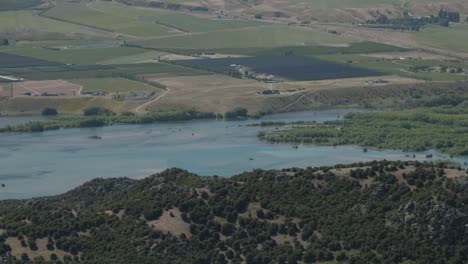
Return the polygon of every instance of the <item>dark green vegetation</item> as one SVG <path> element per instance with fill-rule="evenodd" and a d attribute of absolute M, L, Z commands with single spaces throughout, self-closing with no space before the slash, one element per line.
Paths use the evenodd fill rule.
<path fill-rule="evenodd" d="M 185 121 L 199 119 L 209 119 L 216 118 L 216 115 L 212 113 L 200 112 L 194 110 L 182 111 L 169 111 L 149 113 L 144 115 L 135 115 L 134 113 L 126 112 L 119 114 L 117 114 L 107 109 L 96 107 L 84 109 L 83 116 L 67 117 L 59 117 L 52 120 L 39 122 L 30 122 L 15 126 L 9 126 L 0 128 L 0 132 L 40 132 L 48 130 L 54 130 L 64 128 L 76 128 L 99 127 L 117 124 L 147 124 L 156 122 L 173 121 Z"/>
<path fill-rule="evenodd" d="M 381 73 L 367 69 L 354 67 L 347 65 L 330 62 L 299 56 L 292 56 L 270 56 L 248 57 L 231 58 L 182 60 L 177 62 L 183 65 L 187 65 L 198 68 L 231 71 L 236 69 L 234 65 L 238 65 L 256 73 L 278 76 L 297 81 L 319 80 L 330 79 L 348 78 L 383 75 Z"/>
<path fill-rule="evenodd" d="M 231 110 L 233 111 L 228 111 L 224 114 L 224 118 L 228 120 L 243 119 L 249 118 L 248 117 L 248 110 L 244 108 L 239 108 L 241 107 Z"/>
<path fill-rule="evenodd" d="M 122 77 L 132 79 L 139 75 L 152 74 L 174 74 L 184 76 L 209 74 L 206 71 L 188 68 L 171 64 L 159 63 L 121 64 L 123 65 L 69 65 L 53 62 L 41 60 L 29 57 L 0 53 L 0 74 L 8 75 L 12 75 L 32 80 L 69 79 L 117 77 Z"/>
<path fill-rule="evenodd" d="M 58 111 L 54 108 L 47 107 L 43 109 L 41 113 L 44 116 L 54 116 L 58 115 Z"/>
<path fill-rule="evenodd" d="M 54 62 L 43 60 L 33 58 L 24 56 L 14 55 L 15 54 L 0 53 L 0 68 L 20 68 L 35 67 L 56 66 L 60 66 L 61 64 Z"/>
<path fill-rule="evenodd" d="M 440 26 L 449 27 L 450 22 L 459 23 L 460 21 L 460 13 L 447 11 L 446 11 L 441 8 L 437 16 L 417 17 L 412 17 L 408 16 L 400 18 L 388 18 L 385 14 L 380 14 L 378 18 L 374 20 L 369 20 L 365 26 L 372 27 L 386 28 L 400 30 L 412 30 L 419 31 L 424 25 L 431 24 L 439 24 Z"/>
<path fill-rule="evenodd" d="M 43 1 L 39 0 L 1 0 L 0 3 L 0 11 L 6 11 L 15 10 L 26 9 L 34 7 L 38 5 Z"/>
<path fill-rule="evenodd" d="M 20 201 L 0 201 L 0 228 L 5 231 L 0 237 L 0 256 L 17 255 L 17 263 L 21 263 L 20 258 L 29 259 L 23 252 L 30 249 L 34 252 L 37 239 L 46 239 L 49 252 L 55 259 L 56 252 L 64 252 L 66 262 L 99 263 L 235 263 L 310 263 L 330 261 L 348 263 L 465 263 L 468 259 L 467 221 L 468 209 L 468 179 L 463 171 L 448 169 L 442 162 L 435 166 L 429 163 L 384 161 L 330 167 L 247 172 L 230 178 L 201 177 L 179 169 L 170 169 L 142 180 L 120 179 L 96 179 L 63 195 Z M 12 248 L 6 241 L 19 240 L 23 246 Z M 180 229 L 173 229 L 176 222 Z"/>
<path fill-rule="evenodd" d="M 389 45 L 371 42 L 359 42 L 355 43 L 352 43 L 347 47 L 317 46 L 292 46 L 268 48 L 235 48 L 213 49 L 206 50 L 194 49 L 160 49 L 168 52 L 172 52 L 177 54 L 192 55 L 201 54 L 205 52 L 210 52 L 226 54 L 237 54 L 249 56 L 285 56 L 289 55 L 304 56 L 329 55 L 334 54 L 363 54 L 383 52 L 401 52 L 408 51 L 408 49 L 398 47 Z"/>
<path fill-rule="evenodd" d="M 403 110 L 375 113 L 356 113 L 348 114 L 344 120 L 321 123 L 307 123 L 284 130 L 270 133 L 260 133 L 259 138 L 271 142 L 287 142 L 332 145 L 354 144 L 366 147 L 393 149 L 400 149 L 406 151 L 421 151 L 429 149 L 436 149 L 452 155 L 468 155 L 468 102 L 462 99 L 444 98 L 438 98 L 426 103 L 426 107 L 407 110 Z"/>

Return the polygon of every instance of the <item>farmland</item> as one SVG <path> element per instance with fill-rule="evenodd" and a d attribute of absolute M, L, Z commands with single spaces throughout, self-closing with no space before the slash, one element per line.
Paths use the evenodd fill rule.
<path fill-rule="evenodd" d="M 91 48 L 86 48 L 66 49 L 56 50 L 40 48 L 24 48 L 20 47 L 11 49 L 5 51 L 13 54 L 17 54 L 50 61 L 54 61 L 66 64 L 79 64 L 83 65 L 96 64 L 97 62 L 115 59 L 119 57 L 124 57 L 137 55 L 148 52 L 145 50 L 136 48 L 122 47 Z"/>
<path fill-rule="evenodd" d="M 34 58 L 16 55 L 3 53 L 0 53 L 0 68 L 7 68 L 28 67 L 50 66 L 55 66 L 60 65 L 59 63 L 38 59 L 34 59 Z"/>
<path fill-rule="evenodd" d="M 278 26 L 267 26 L 254 28 L 225 31 L 219 31 L 204 33 L 149 40 L 141 41 L 136 41 L 135 43 L 146 47 L 161 48 L 201 49 L 239 48 L 267 48 L 285 46 L 320 45 L 339 44 L 347 44 L 353 42 L 353 40 L 345 38 L 338 37 L 334 35 L 323 32 L 319 32 L 296 27 Z"/>
<path fill-rule="evenodd" d="M 248 108 L 254 113 L 271 107 L 265 102 L 271 98 L 262 97 L 255 94 L 259 91 L 265 89 L 263 84 L 252 80 L 242 80 L 223 75 L 206 75 L 206 76 L 156 77 L 149 79 L 167 86 L 170 90 L 164 97 L 159 100 L 157 104 L 149 105 L 149 111 L 155 111 L 170 108 L 190 109 L 194 108 L 203 111 L 222 113 L 231 110 L 240 105 Z"/>
<path fill-rule="evenodd" d="M 468 45 L 465 44 L 468 42 L 468 23 L 463 25 L 459 25 L 453 26 L 449 28 L 444 28 L 435 26 L 427 27 L 420 31 L 412 34 L 413 38 L 423 45 L 427 45 L 436 48 L 467 53 L 468 53 Z"/>
<path fill-rule="evenodd" d="M 79 89 L 80 91 L 80 86 L 66 81 L 60 80 L 55 80 L 51 81 L 29 81 L 13 83 L 12 85 L 13 91 L 13 96 L 16 97 L 25 96 L 25 94 L 29 94 L 31 96 L 39 96 L 44 93 L 52 94 L 56 94 L 58 96 L 64 96 L 69 97 L 78 95 Z M 5 97 L 10 96 L 10 90 L 6 86 L 0 93 L 0 97 Z"/>
<path fill-rule="evenodd" d="M 183 65 L 190 65 L 196 67 L 218 69 L 223 69 L 228 72 L 233 69 L 232 65 L 240 65 L 247 68 L 250 71 L 261 74 L 265 74 L 283 77 L 292 80 L 300 81 L 311 80 L 333 79 L 382 75 L 382 73 L 366 69 L 353 67 L 343 64 L 339 64 L 308 58 L 296 56 L 263 56 L 261 57 L 251 57 L 229 58 L 216 59 L 194 60 L 182 60 L 177 62 Z"/>
<path fill-rule="evenodd" d="M 149 9 L 135 8 L 112 2 L 98 1 L 100 2 L 94 2 L 89 5 L 89 8 L 108 14 L 129 18 L 133 18 L 138 17 L 140 21 L 147 23 L 152 23 L 161 24 L 179 31 L 190 32 L 199 32 L 216 31 L 228 29 L 230 30 L 238 28 L 252 27 L 266 24 L 264 23 L 256 21 L 249 21 L 233 19 L 220 19 L 213 17 L 202 17 L 185 13 L 174 12 L 158 9 Z"/>
<path fill-rule="evenodd" d="M 104 13 L 91 9 L 86 6 L 81 4 L 66 3 L 62 3 L 47 11 L 44 15 L 45 16 L 63 21 L 70 22 L 80 25 L 85 25 L 94 28 L 106 30 L 134 36 L 159 36 L 171 34 L 170 29 L 153 23 L 142 22 L 134 18 L 130 18 Z"/>
<path fill-rule="evenodd" d="M 69 66 L 51 69 L 36 68 L 30 69 L 26 69 L 25 71 L 16 73 L 19 76 L 28 79 L 40 80 L 59 79 L 68 79 L 99 78 L 112 77 L 131 76 L 148 75 L 157 76 L 161 75 L 166 76 L 185 76 L 209 74 L 206 71 L 188 68 L 175 65 L 156 63 L 148 63 L 144 64 L 133 64 L 104 66 Z"/>
<path fill-rule="evenodd" d="M 60 39 L 87 39 L 94 38 L 94 39 L 109 38 L 113 37 L 109 33 L 104 31 L 90 28 L 86 28 L 81 26 L 51 19 L 43 17 L 38 15 L 38 11 L 22 10 L 16 11 L 6 11 L 0 12 L 0 36 L 7 37 L 13 37 L 20 40 L 37 40 Z"/>
<path fill-rule="evenodd" d="M 103 92 L 106 93 L 131 92 L 150 91 L 148 92 L 160 91 L 161 89 L 151 86 L 147 84 L 136 81 L 126 79 L 122 78 L 93 78 L 91 79 L 81 79 L 73 80 L 73 82 L 82 86 L 83 86 L 82 94 L 83 93 Z"/>
<path fill-rule="evenodd" d="M 177 1 L 173 2 L 196 6 L 207 5 L 215 9 L 201 12 L 189 12 L 185 9 L 155 8 L 125 5 L 118 1 L 60 1 L 47 5 L 41 10 L 4 11 L 0 17 L 0 36 L 15 37 L 14 45 L 0 46 L 1 56 L 10 60 L 0 61 L 0 75 L 13 76 L 27 81 L 66 82 L 83 86 L 83 93 L 113 94 L 135 92 L 150 94 L 156 89 L 146 81 L 159 81 L 168 86 L 167 94 L 156 103 L 149 101 L 147 108 L 151 110 L 198 107 L 203 110 L 221 112 L 232 109 L 237 105 L 246 107 L 253 111 L 288 110 L 316 105 L 310 94 L 320 90 L 331 91 L 348 88 L 392 87 L 398 85 L 405 89 L 414 84 L 426 81 L 464 81 L 467 77 L 468 63 L 443 53 L 433 53 L 429 50 L 421 51 L 410 45 L 388 45 L 397 41 L 384 41 L 379 37 L 375 37 L 365 29 L 344 24 L 308 23 L 306 14 L 298 22 L 289 8 L 290 4 L 298 4 L 306 10 L 310 9 L 310 2 L 295 0 L 280 6 L 269 2 L 252 9 L 244 9 L 250 4 L 227 3 Z M 459 41 L 452 41 L 453 46 L 463 42 L 464 24 L 445 29 L 428 27 L 419 32 L 412 33 L 398 32 L 414 42 L 419 41 L 430 43 L 423 34 L 449 34 L 458 37 Z M 314 13 L 344 5 L 337 2 L 320 1 L 316 3 Z M 278 95 L 263 96 L 256 93 L 267 89 L 277 89 L 282 92 Z M 366 8 L 371 3 L 353 1 L 345 5 L 354 8 Z M 238 69 L 231 64 L 241 65 L 242 79 L 229 77 Z M 443 46 L 434 42 L 434 48 L 443 47 L 463 51 L 463 47 Z M 116 107 L 112 101 L 109 106 L 115 109 L 131 109 L 135 106 Z M 363 38 L 354 32 L 365 32 L 373 38 Z M 17 86 L 15 96 L 24 94 L 25 90 Z M 280 83 L 264 84 L 266 77 Z M 388 1 L 381 0 L 379 6 L 388 6 Z M 285 11 L 273 18 L 276 9 Z M 393 37 L 395 32 L 387 32 L 387 39 Z M 393 105 L 387 96 L 384 105 Z M 350 10 L 341 10 L 344 16 L 349 15 Z M 264 19 L 255 18 L 256 13 L 264 15 Z M 194 57 L 206 57 L 205 52 L 212 59 L 199 59 Z M 74 93 L 65 89 L 63 93 L 69 96 Z M 411 57 L 409 60 L 400 60 L 401 56 Z M 99 100 L 112 100 L 109 95 Z M 266 5 L 275 8 L 262 10 Z M 223 12 L 212 11 L 222 7 Z M 3 91 L 3 96 L 8 96 L 8 91 Z"/>
<path fill-rule="evenodd" d="M 40 4 L 41 2 L 41 0 L 2 0 L 0 3 L 0 11 L 17 10 L 25 9 L 34 7 Z"/>

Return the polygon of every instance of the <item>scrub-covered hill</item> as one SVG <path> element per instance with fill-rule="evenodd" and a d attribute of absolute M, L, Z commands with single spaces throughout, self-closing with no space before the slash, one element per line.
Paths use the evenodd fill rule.
<path fill-rule="evenodd" d="M 465 263 L 468 259 L 468 206 L 468 180 L 465 171 L 442 163 L 394 162 L 381 161 L 369 163 L 316 168 L 247 172 L 230 178 L 201 177 L 179 169 L 171 169 L 141 180 L 125 179 L 96 179 L 63 195 L 18 201 L 4 201 L 0 203 L 0 256 L 23 264 L 28 259 L 37 263 L 60 260 L 67 262 L 101 263 L 310 263 L 330 261 L 344 263 Z"/>

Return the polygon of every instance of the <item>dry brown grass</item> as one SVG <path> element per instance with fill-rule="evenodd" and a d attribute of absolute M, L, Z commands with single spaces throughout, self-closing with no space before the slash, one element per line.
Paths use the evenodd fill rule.
<path fill-rule="evenodd" d="M 97 97 L 74 97 L 70 98 L 50 97 L 17 97 L 12 99 L 8 98 L 0 98 L 0 114 L 38 114 L 46 107 L 56 108 L 60 113 L 73 114 L 81 114 L 82 110 L 88 107 L 97 106 L 104 107 L 116 112 L 128 111 L 131 110 L 142 102 L 127 101 L 123 102 L 114 100 L 103 96 Z"/>
<path fill-rule="evenodd" d="M 151 221 L 147 221 L 147 225 L 152 227 L 157 230 L 168 232 L 175 236 L 179 236 L 184 233 L 188 238 L 192 235 L 190 231 L 190 225 L 182 220 L 181 213 L 178 208 L 174 208 L 167 211 L 164 211 L 161 217 L 157 220 Z"/>
<path fill-rule="evenodd" d="M 13 84 L 13 96 L 15 97 L 22 96 L 26 93 L 30 93 L 34 96 L 38 96 L 44 93 L 56 94 L 68 97 L 73 96 L 77 96 L 79 90 L 81 86 L 74 84 L 61 80 L 49 80 L 45 81 L 32 81 L 18 82 Z M 0 96 L 10 96 L 10 89 L 7 85 L 3 85 L 4 89 L 0 89 Z"/>
<path fill-rule="evenodd" d="M 417 79 L 403 77 L 397 76 L 379 76 L 375 77 L 366 77 L 354 78 L 334 79 L 313 81 L 291 82 L 285 82 L 277 84 L 274 88 L 284 91 L 291 89 L 298 89 L 303 88 L 304 93 L 308 91 L 323 90 L 339 88 L 348 88 L 368 86 L 383 86 L 395 84 L 405 84 L 422 83 L 426 81 L 417 80 Z M 384 84 L 370 84 L 368 83 L 376 79 L 388 81 L 388 83 Z"/>
<path fill-rule="evenodd" d="M 252 113 L 263 111 L 277 111 L 299 99 L 303 96 L 319 91 L 324 91 L 338 89 L 343 89 L 361 87 L 384 87 L 388 85 L 408 85 L 424 82 L 416 79 L 394 76 L 384 76 L 313 81 L 295 82 L 284 82 L 272 85 L 268 85 L 258 81 L 232 78 L 228 76 L 220 75 L 211 75 L 207 76 L 171 77 L 157 77 L 152 80 L 166 85 L 170 90 L 165 96 L 147 107 L 151 111 L 172 108 L 178 108 L 189 109 L 194 108 L 201 111 L 206 111 L 218 113 L 223 113 L 238 107 L 245 107 Z M 258 95 L 257 92 L 267 89 L 277 89 L 285 93 L 279 95 Z M 388 84 L 369 84 L 369 82 L 378 79 L 388 80 Z M 315 107 L 306 102 L 300 110 L 309 109 L 308 106 Z M 297 90 L 288 94 L 287 90 Z M 294 106 L 286 110 L 294 110 Z"/>
<path fill-rule="evenodd" d="M 442 55 L 425 52 L 409 51 L 411 52 L 389 52 L 379 53 L 365 54 L 361 54 L 361 56 L 365 56 L 374 58 L 393 59 L 400 59 L 401 57 L 405 57 L 421 59 L 426 60 L 451 60 L 456 59 L 449 56 Z"/>
<path fill-rule="evenodd" d="M 243 80 L 221 75 L 211 75 L 207 76 L 173 77 L 165 78 L 157 78 L 152 80 L 166 85 L 171 90 L 168 94 L 150 106 L 149 110 L 155 110 L 174 107 L 189 108 L 194 108 L 198 110 L 221 113 L 231 110 L 236 107 L 240 106 L 248 108 L 252 112 L 256 112 L 262 109 L 265 98 L 257 95 L 257 92 L 266 89 L 263 83 L 251 80 Z"/>
<path fill-rule="evenodd" d="M 12 250 L 10 253 L 18 259 L 21 259 L 21 255 L 24 253 L 28 254 L 29 258 L 33 259 L 37 257 L 43 257 L 46 261 L 50 261 L 50 255 L 54 252 L 58 257 L 61 261 L 65 255 L 69 255 L 64 251 L 56 249 L 52 251 L 48 250 L 46 246 L 47 244 L 47 238 L 37 239 L 36 242 L 38 249 L 34 251 L 27 247 L 23 247 L 19 239 L 15 237 L 10 237 L 6 239 L 5 243 L 10 246 Z M 27 241 L 27 238 L 24 239 Z"/>

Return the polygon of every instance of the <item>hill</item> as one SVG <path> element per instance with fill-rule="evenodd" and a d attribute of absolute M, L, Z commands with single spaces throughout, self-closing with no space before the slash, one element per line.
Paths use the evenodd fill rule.
<path fill-rule="evenodd" d="M 377 18 L 382 14 L 391 17 L 400 17 L 406 14 L 421 16 L 431 15 L 437 12 L 442 8 L 453 11 L 466 12 L 468 9 L 468 5 L 465 1 L 459 0 L 414 0 L 410 1 L 390 0 L 350 0 L 346 1 L 334 0 L 286 0 L 282 1 L 274 0 L 210 0 L 206 1 L 188 0 L 166 0 L 152 1 L 130 0 L 118 0 L 123 3 L 155 7 L 174 10 L 195 11 L 206 13 L 221 10 L 223 10 L 223 15 L 236 16 L 253 16 L 267 18 L 272 18 L 278 20 L 305 21 L 338 21 L 342 22 L 363 21 Z"/>
<path fill-rule="evenodd" d="M 302 263 L 328 262 L 353 263 L 465 263 L 468 259 L 467 223 L 468 219 L 468 178 L 465 172 L 442 163 L 394 162 L 383 161 L 330 167 L 246 172 L 231 178 L 202 177 L 174 168 L 138 181 L 126 178 L 110 179 L 96 179 L 63 195 L 26 200 L 0 201 L 0 256 L 21 263 L 34 258 L 36 263 L 54 262 L 58 259 L 66 262 L 99 263 Z"/>

